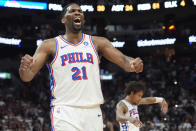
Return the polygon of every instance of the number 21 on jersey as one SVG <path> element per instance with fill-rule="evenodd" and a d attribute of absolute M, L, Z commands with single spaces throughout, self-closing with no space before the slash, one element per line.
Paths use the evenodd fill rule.
<path fill-rule="evenodd" d="M 78 67 L 74 67 L 70 70 L 75 73 L 72 75 L 72 80 L 75 80 L 73 81 L 78 80 L 83 80 L 81 79 L 86 80 L 88 79 L 87 75 L 86 68 L 84 65 L 80 70 Z"/>

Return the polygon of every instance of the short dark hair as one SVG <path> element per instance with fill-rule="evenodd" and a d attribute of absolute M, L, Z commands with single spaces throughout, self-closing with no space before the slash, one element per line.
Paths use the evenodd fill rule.
<path fill-rule="evenodd" d="M 125 95 L 129 95 L 132 91 L 134 94 L 140 91 L 146 92 L 145 91 L 145 83 L 142 81 L 131 81 L 126 84 Z"/>
<path fill-rule="evenodd" d="M 79 5 L 78 3 L 71 3 L 67 4 L 64 6 L 60 16 L 61 20 L 63 18 L 67 11 L 67 8 L 72 5 L 74 4 Z"/>

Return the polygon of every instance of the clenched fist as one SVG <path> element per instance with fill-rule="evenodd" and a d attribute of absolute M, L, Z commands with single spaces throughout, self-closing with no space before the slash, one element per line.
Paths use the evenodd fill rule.
<path fill-rule="evenodd" d="M 32 56 L 31 56 L 27 54 L 26 55 L 22 57 L 20 66 L 20 70 L 23 71 L 28 71 L 31 67 L 34 61 Z"/>
<path fill-rule="evenodd" d="M 134 59 L 130 62 L 131 64 L 131 70 L 137 73 L 139 73 L 143 71 L 143 62 L 140 58 L 136 58 Z"/>
<path fill-rule="evenodd" d="M 141 128 L 142 126 L 142 122 L 140 120 L 136 118 L 133 122 L 133 124 L 137 127 Z"/>
<path fill-rule="evenodd" d="M 168 105 L 166 101 L 164 99 L 163 102 L 161 104 L 161 109 L 164 114 L 166 114 L 168 111 Z"/>

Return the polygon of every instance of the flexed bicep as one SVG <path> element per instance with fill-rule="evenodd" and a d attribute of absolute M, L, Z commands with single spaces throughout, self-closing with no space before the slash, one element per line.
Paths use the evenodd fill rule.
<path fill-rule="evenodd" d="M 112 62 L 120 66 L 121 68 L 122 66 L 122 65 L 124 62 L 124 56 L 119 50 L 114 47 L 113 46 L 108 39 L 107 39 L 103 37 L 92 37 L 95 39 L 92 39 L 96 42 L 94 43 L 97 44 L 99 52 L 108 60 L 111 62 Z"/>
<path fill-rule="evenodd" d="M 26 55 L 22 57 L 20 66 L 19 71 L 20 76 L 21 78 L 24 82 L 28 82 L 32 80 L 37 73 L 43 66 L 47 61 L 49 57 L 53 52 L 52 48 L 53 50 L 53 47 L 55 51 L 55 41 L 52 39 L 48 39 L 50 40 L 45 41 L 37 48 L 35 53 L 34 53 L 33 57 L 29 55 L 26 54 Z"/>
<path fill-rule="evenodd" d="M 32 67 L 32 72 L 36 73 L 35 74 L 42 68 L 44 64 L 48 61 L 50 52 L 49 50 L 50 50 L 48 46 L 49 45 L 48 42 L 44 42 L 40 44 L 40 45 L 36 50 L 36 51 L 33 56 L 33 61 L 34 59 Z"/>
<path fill-rule="evenodd" d="M 96 47 L 101 54 L 108 60 L 111 62 L 116 64 L 123 69 L 128 72 L 134 72 L 138 73 L 143 71 L 143 63 L 141 59 L 139 58 L 134 59 L 134 58 L 124 55 L 123 53 L 114 47 L 113 46 L 109 40 L 103 37 L 99 37 L 93 36 L 95 37 L 92 37 Z"/>

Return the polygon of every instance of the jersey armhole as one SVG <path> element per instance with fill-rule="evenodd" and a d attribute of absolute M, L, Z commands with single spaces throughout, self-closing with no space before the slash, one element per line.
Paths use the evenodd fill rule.
<path fill-rule="evenodd" d="M 59 44 L 57 38 L 54 38 L 56 45 L 56 49 L 55 54 L 53 58 L 53 59 L 49 65 L 52 66 L 53 64 L 56 60 L 58 55 L 59 49 Z"/>
<path fill-rule="evenodd" d="M 91 35 L 89 35 L 89 38 L 91 45 L 92 46 L 95 53 L 97 57 L 98 61 L 99 64 L 100 62 L 100 61 L 97 49 L 96 48 Z"/>

